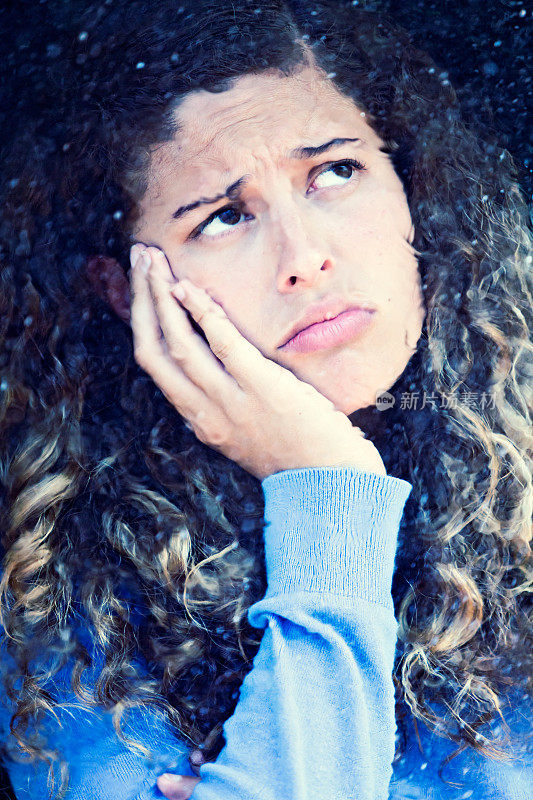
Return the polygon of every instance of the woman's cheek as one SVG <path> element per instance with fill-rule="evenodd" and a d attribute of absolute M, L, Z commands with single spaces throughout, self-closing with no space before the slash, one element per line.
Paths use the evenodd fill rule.
<path fill-rule="evenodd" d="M 202 256 L 201 250 L 188 243 L 178 245 L 174 245 L 165 250 L 174 275 L 178 281 L 187 278 L 197 285 L 206 288 L 201 281 L 210 273 L 209 264 L 209 254 Z"/>

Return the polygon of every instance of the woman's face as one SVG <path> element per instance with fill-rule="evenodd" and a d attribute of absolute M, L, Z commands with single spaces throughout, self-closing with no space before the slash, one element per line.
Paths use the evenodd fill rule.
<path fill-rule="evenodd" d="M 134 239 L 164 250 L 176 279 L 187 277 L 206 290 L 221 305 L 240 332 L 264 354 L 316 388 L 346 414 L 376 403 L 376 394 L 390 388 L 405 369 L 420 337 L 425 312 L 417 263 L 411 244 L 414 232 L 405 193 L 388 156 L 378 150 L 383 144 L 354 103 L 314 70 L 306 67 L 297 75 L 282 78 L 273 73 L 242 76 L 231 89 L 215 95 L 201 89 L 187 95 L 174 113 L 181 128 L 174 140 L 155 147 L 146 191 Z M 303 353 L 279 348 L 310 305 L 333 297 L 352 305 L 362 301 L 376 308 L 368 326 L 345 342 Z M 358 139 L 337 143 L 319 154 L 293 151 L 321 146 L 336 139 Z M 366 169 L 330 164 L 356 158 Z M 242 176 L 246 176 L 229 199 L 222 194 Z M 197 201 L 220 197 L 209 205 Z"/>

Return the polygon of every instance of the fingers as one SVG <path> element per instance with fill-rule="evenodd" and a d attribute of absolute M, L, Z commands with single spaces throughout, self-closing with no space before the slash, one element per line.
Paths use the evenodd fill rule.
<path fill-rule="evenodd" d="M 261 392 L 271 389 L 271 374 L 270 366 L 274 367 L 274 363 L 267 358 L 250 342 L 243 336 L 229 319 L 222 307 L 211 298 L 205 290 L 186 279 L 182 279 L 178 285 L 187 292 L 181 302 L 191 314 L 193 318 L 203 329 L 212 351 L 245 392 Z M 284 369 L 275 364 L 276 370 Z"/>
<path fill-rule="evenodd" d="M 146 280 L 143 275 L 144 262 L 141 247 L 137 245 L 131 251 L 132 268 L 130 275 L 131 287 L 133 294 L 130 306 L 131 321 L 135 351 L 141 350 L 145 341 L 147 347 L 151 347 L 154 353 L 164 354 L 161 332 L 158 319 L 152 304 L 148 302 L 149 298 L 149 288 Z M 139 340 L 141 331 L 143 335 L 143 341 Z"/>
<path fill-rule="evenodd" d="M 238 388 L 234 379 L 225 371 L 223 366 L 217 361 L 209 347 L 193 329 L 184 311 L 170 291 L 175 282 L 168 262 L 164 253 L 156 248 L 148 248 L 152 263 L 148 274 L 150 287 L 157 315 L 166 343 L 170 357 L 175 361 L 191 381 L 204 391 L 208 397 L 230 402 L 230 392 L 234 393 Z"/>
<path fill-rule="evenodd" d="M 165 773 L 157 778 L 157 785 L 159 789 L 168 800 L 187 800 L 191 795 L 196 785 L 201 779 L 187 776 L 174 775 L 169 773 Z"/>
<path fill-rule="evenodd" d="M 142 269 L 146 263 L 141 254 L 135 263 L 135 250 L 132 255 L 131 286 L 132 291 L 131 316 L 135 360 L 154 380 L 161 390 L 182 416 L 191 419 L 206 402 L 205 396 L 198 387 L 185 376 L 176 366 L 170 357 L 163 339 L 157 315 L 155 311 L 146 273 Z"/>

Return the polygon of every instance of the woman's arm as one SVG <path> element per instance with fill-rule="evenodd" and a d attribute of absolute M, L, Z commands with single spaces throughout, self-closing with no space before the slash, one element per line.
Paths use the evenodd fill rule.
<path fill-rule="evenodd" d="M 191 800 L 300 800 L 316 797 L 332 800 L 381 800 L 387 797 L 394 753 L 395 724 L 392 674 L 397 628 L 390 591 L 399 523 L 411 486 L 404 480 L 343 467 L 284 471 L 262 481 L 265 494 L 265 548 L 268 588 L 264 598 L 249 609 L 250 624 L 266 629 L 252 669 L 243 681 L 239 702 L 232 717 L 224 725 L 226 744 L 215 762 L 200 766 L 201 782 L 195 787 Z"/>
<path fill-rule="evenodd" d="M 216 761 L 200 767 L 201 781 L 194 790 L 192 800 L 298 800 L 314 796 L 330 800 L 379 800 L 386 797 L 391 774 L 395 728 L 392 671 L 397 631 L 390 592 L 398 526 L 411 485 L 404 481 L 348 467 L 327 467 L 290 470 L 271 475 L 262 482 L 265 495 L 265 550 L 268 585 L 264 598 L 249 608 L 250 624 L 265 630 L 252 670 L 244 679 L 235 712 L 224 726 L 226 742 Z M 163 771 L 192 775 L 185 751 L 162 726 L 142 719 L 138 733 L 149 748 L 164 755 L 156 765 L 148 765 L 118 742 L 108 721 L 104 731 L 102 714 L 84 734 L 79 712 L 75 711 L 62 732 L 62 744 L 68 745 L 74 780 L 68 797 L 77 800 L 90 796 L 94 800 L 146 800 L 161 796 L 154 781 Z M 44 795 L 31 791 L 28 775 L 17 768 L 9 770 L 19 800 Z"/>

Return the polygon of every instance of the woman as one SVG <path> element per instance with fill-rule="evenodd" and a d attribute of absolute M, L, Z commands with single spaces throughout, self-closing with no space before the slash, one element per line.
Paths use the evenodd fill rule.
<path fill-rule="evenodd" d="M 380 16 L 348 5 L 288 2 L 221 8 L 211 4 L 95 5 L 51 25 L 46 79 L 29 86 L 22 70 L 4 210 L 2 480 L 4 494 L 2 603 L 7 707 L 6 762 L 18 797 L 38 796 L 48 757 L 55 790 L 70 779 L 71 797 L 152 797 L 158 787 L 168 797 L 190 796 L 195 777 L 175 784 L 160 773 L 182 773 L 187 748 L 201 747 L 205 761 L 194 797 L 308 796 L 377 797 L 393 797 L 525 797 L 532 767 L 524 745 L 531 652 L 526 604 L 531 510 L 529 237 L 525 208 L 509 154 L 463 124 L 453 89 L 430 60 Z M 353 315 L 349 335 L 340 326 L 285 342 L 310 319 L 305 311 L 333 313 L 358 303 L 373 309 Z M 383 550 L 357 556 L 344 547 L 355 510 L 364 508 L 369 551 L 383 534 Z M 320 542 L 332 508 L 343 507 L 329 551 L 305 562 L 305 532 Z M 394 672 L 398 737 L 395 764 L 392 667 L 395 633 L 388 595 L 401 516 L 392 595 L 400 628 Z M 307 665 L 311 689 L 298 685 L 291 713 L 282 714 L 285 679 Z M 313 651 L 319 592 L 328 626 Z M 38 775 L 16 761 L 16 742 L 40 766 Z M 324 662 L 326 631 L 335 631 L 336 663 Z M 277 667 L 288 652 L 276 695 L 266 650 Z M 55 714 L 61 725 L 39 741 L 34 717 L 48 727 Z M 349 741 L 355 743 L 337 775 L 331 761 Z M 290 583 L 317 569 L 321 584 Z M 279 542 L 302 545 L 287 560 Z M 155 743 L 161 761 L 142 760 Z M 262 562 L 263 491 L 266 562 Z M 519 700 L 519 719 L 513 720 L 510 704 Z M 312 730 L 297 727 L 308 712 Z M 276 763 L 283 769 L 260 782 Z M 334 591 L 323 592 L 331 571 Z M 70 751 L 61 763 L 53 749 Z M 388 525 L 375 525 L 384 508 Z"/>

